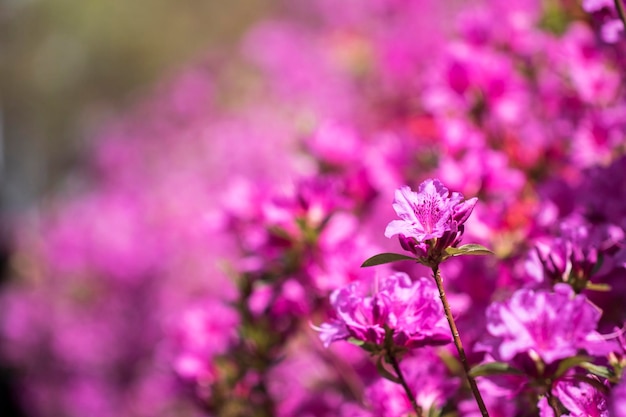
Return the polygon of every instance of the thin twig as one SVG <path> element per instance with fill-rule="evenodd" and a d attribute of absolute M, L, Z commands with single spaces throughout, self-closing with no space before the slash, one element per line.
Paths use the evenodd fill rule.
<path fill-rule="evenodd" d="M 555 417 L 560 417 L 562 414 L 558 405 L 556 397 L 552 395 L 551 391 L 548 397 L 548 403 L 552 409 L 554 413 Z"/>
<path fill-rule="evenodd" d="M 417 414 L 417 417 L 423 417 L 423 412 L 421 407 L 417 403 L 415 397 L 411 391 L 403 375 L 396 357 L 392 352 L 387 352 L 387 358 L 391 364 L 401 384 L 404 389 L 406 394 L 410 401 L 413 408 Z"/>
<path fill-rule="evenodd" d="M 477 386 L 475 379 L 469 375 L 470 369 L 460 337 L 446 297 L 440 272 L 438 266 L 434 266 L 432 269 L 434 278 L 438 287 L 440 298 L 442 302 L 447 320 L 449 324 L 454 343 L 456 347 L 468 381 L 469 385 L 483 417 L 489 417 L 488 411 Z"/>

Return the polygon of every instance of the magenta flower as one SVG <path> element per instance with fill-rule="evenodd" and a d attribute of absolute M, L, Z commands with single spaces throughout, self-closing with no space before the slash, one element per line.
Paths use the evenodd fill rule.
<path fill-rule="evenodd" d="M 553 393 L 568 410 L 571 417 L 609 417 L 607 399 L 607 395 L 593 386 L 586 382 L 574 381 L 558 381 L 553 389 Z M 599 386 L 603 386 L 601 382 L 588 375 L 589 380 L 594 380 Z"/>
<path fill-rule="evenodd" d="M 618 247 L 619 242 L 625 237 L 622 229 L 616 226 L 608 225 L 600 227 L 593 227 L 581 218 L 573 216 L 562 222 L 560 227 L 561 231 L 558 237 L 537 242 L 526 263 L 526 269 L 530 276 L 539 282 L 547 282 L 551 284 L 565 282 L 571 285 L 578 294 L 587 287 L 588 282 L 596 271 L 599 262 L 604 255 Z"/>
<path fill-rule="evenodd" d="M 434 349 L 426 348 L 412 353 L 403 358 L 401 367 L 418 405 L 427 410 L 431 408 L 440 409 L 446 402 L 447 397 L 458 388 L 460 382 L 458 378 L 450 376 L 448 370 Z M 383 378 L 378 378 L 365 388 L 365 400 L 370 406 L 376 417 L 391 417 L 411 415 L 412 408 L 406 394 L 400 385 Z"/>
<path fill-rule="evenodd" d="M 511 362 L 518 354 L 538 356 L 547 364 L 576 355 L 581 348 L 594 355 L 604 350 L 610 351 L 612 346 L 595 331 L 601 312 L 589 302 L 584 295 L 576 295 L 571 287 L 565 284 L 556 284 L 553 292 L 536 291 L 525 289 L 517 290 L 508 301 L 492 304 L 487 311 L 487 331 L 493 338 L 487 350 L 498 360 Z"/>
<path fill-rule="evenodd" d="M 450 193 L 446 187 L 437 179 L 428 179 L 421 184 L 417 193 L 412 191 L 407 185 L 396 190 L 393 206 L 400 220 L 394 220 L 389 223 L 385 231 L 385 236 L 389 238 L 398 234 L 403 248 L 420 256 L 426 256 L 430 248 L 435 248 L 440 252 L 449 247 L 454 247 L 460 242 L 464 229 L 464 223 L 469 217 L 476 203 L 476 197 L 465 201 L 462 195 L 456 192 Z"/>
<path fill-rule="evenodd" d="M 624 32 L 624 25 L 621 20 L 617 11 L 614 0 L 583 0 L 582 6 L 585 11 L 593 15 L 600 25 L 600 35 L 603 40 L 608 43 L 617 43 Z"/>
<path fill-rule="evenodd" d="M 386 348 L 385 343 L 387 332 L 391 332 L 391 340 L 394 346 L 404 348 L 414 348 L 429 345 L 442 345 L 450 342 L 451 338 L 441 304 L 438 299 L 438 291 L 431 279 L 421 278 L 413 283 L 406 273 L 396 273 L 381 283 L 380 288 L 372 296 L 362 295 L 358 281 L 331 293 L 331 303 L 338 318 L 315 329 L 320 331 L 320 338 L 327 347 L 333 342 L 352 338 L 367 343 L 369 347 Z"/>
<path fill-rule="evenodd" d="M 624 378 L 619 384 L 614 387 L 611 394 L 610 407 L 610 415 L 614 417 L 626 417 L 626 381 Z"/>
<path fill-rule="evenodd" d="M 207 300 L 200 304 L 190 307 L 183 313 L 172 332 L 171 338 L 174 370 L 183 379 L 197 382 L 199 384 L 206 384 L 214 378 L 214 371 L 213 358 L 225 352 L 231 347 L 237 336 L 236 330 L 239 320 L 236 310 L 217 300 Z"/>
<path fill-rule="evenodd" d="M 567 413 L 561 414 L 570 417 L 600 417 L 619 416 L 619 414 L 609 413 L 606 394 L 605 394 L 586 382 L 570 381 L 559 381 L 555 385 L 551 392 L 558 398 L 561 405 L 567 409 Z M 553 409 L 548 402 L 548 398 L 544 396 L 537 404 L 539 411 L 539 417 L 556 417 Z M 598 385 L 602 385 L 599 381 L 595 381 Z"/>

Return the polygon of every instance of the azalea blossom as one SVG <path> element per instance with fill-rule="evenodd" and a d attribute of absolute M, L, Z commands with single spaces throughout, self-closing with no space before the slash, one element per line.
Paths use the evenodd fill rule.
<path fill-rule="evenodd" d="M 620 18 L 614 0 L 583 0 L 582 6 L 585 11 L 592 14 L 601 26 L 600 33 L 603 40 L 608 43 L 617 43 L 624 32 L 624 25 Z"/>
<path fill-rule="evenodd" d="M 530 276 L 539 282 L 557 283 L 565 282 L 571 285 L 576 292 L 580 292 L 586 288 L 588 282 L 598 267 L 603 256 L 616 248 L 619 242 L 623 240 L 624 234 L 623 230 L 617 226 L 609 225 L 598 227 L 593 227 L 581 217 L 572 216 L 560 225 L 561 232 L 560 236 L 544 239 L 535 243 L 535 250 L 531 252 L 525 266 Z"/>
<path fill-rule="evenodd" d="M 596 333 L 624 325 L 626 298 L 626 155 L 625 33 L 612 0 L 581 0 L 591 18 L 582 17 L 579 2 L 501 1 L 474 2 L 377 0 L 371 2 L 315 0 L 292 2 L 253 27 L 231 54 L 210 54 L 159 90 L 92 136 L 79 174 L 31 210 L 9 210 L 29 218 L 5 218 L 6 275 L 0 295 L 0 357 L 17 384 L 11 390 L 27 416 L 40 417 L 136 417 L 245 415 L 251 417 L 376 417 L 416 415 L 413 399 L 427 415 L 453 413 L 467 417 L 485 416 L 455 368 L 448 369 L 428 345 L 445 344 L 451 337 L 432 280 L 392 276 L 379 268 L 421 268 L 407 263 L 359 269 L 368 254 L 378 253 L 393 236 L 415 261 L 434 268 L 449 256 L 486 254 L 483 244 L 495 249 L 493 258 L 462 256 L 442 268 L 453 318 L 457 316 L 469 367 L 482 359 L 475 342 L 490 334 L 484 362 L 505 362 L 521 372 L 479 376 L 475 380 L 491 416 L 537 416 L 537 396 L 541 412 L 550 413 L 554 399 L 563 415 L 604 415 L 626 416 L 626 382 L 619 382 L 626 362 L 624 345 L 606 355 L 609 336 Z M 311 342 L 305 323 L 325 321 L 318 332 L 325 346 L 342 339 L 328 351 Z M 406 381 L 407 389 L 376 372 L 368 353 L 378 354 L 383 368 Z M 576 362 L 585 358 L 607 391 L 596 385 Z M 447 365 L 454 365 L 454 348 L 435 351 Z M 522 284 L 555 288 L 554 292 L 525 289 L 504 300 Z M 612 287 L 608 292 L 586 291 L 588 281 Z M 389 216 L 390 193 L 395 192 L 396 215 Z M 561 229 L 575 215 L 584 221 Z M 589 296 L 601 314 L 577 291 Z M 524 264 L 529 249 L 534 257 Z"/>
<path fill-rule="evenodd" d="M 408 384 L 414 392 L 416 402 L 424 409 L 440 409 L 446 402 L 448 393 L 457 389 L 460 384 L 459 378 L 450 376 L 448 370 L 434 348 L 426 348 L 412 352 L 405 357 L 400 365 L 406 378 Z M 392 417 L 410 415 L 411 409 L 411 403 L 400 385 L 383 378 L 379 378 L 365 388 L 365 399 L 373 411 L 375 416 L 384 417 Z"/>
<path fill-rule="evenodd" d="M 387 332 L 391 332 L 391 339 L 396 347 L 413 348 L 429 345 L 442 345 L 450 342 L 451 338 L 441 304 L 438 299 L 438 291 L 431 279 L 421 278 L 413 282 L 406 273 L 396 273 L 381 283 L 379 289 L 372 295 L 363 295 L 360 283 L 356 282 L 335 291 L 331 295 L 331 304 L 336 313 L 337 318 L 316 328 L 320 333 L 320 338 L 327 347 L 333 342 L 352 338 L 382 348 L 385 344 Z"/>
<path fill-rule="evenodd" d="M 612 345 L 601 337 L 595 330 L 602 312 L 590 303 L 584 295 L 576 295 L 569 285 L 560 283 L 554 286 L 554 292 L 537 291 L 526 289 L 517 290 L 508 301 L 494 303 L 487 309 L 487 331 L 491 337 L 486 350 L 497 360 L 506 361 L 515 361 L 517 354 L 537 356 L 547 364 L 576 355 L 580 349 L 586 349 L 591 355 L 610 351 Z"/>
<path fill-rule="evenodd" d="M 227 351 L 236 339 L 236 327 L 239 321 L 235 310 L 224 304 L 211 299 L 192 307 L 183 313 L 173 332 L 174 370 L 182 379 L 197 380 L 212 380 L 214 372 L 212 362 L 214 357 Z"/>
<path fill-rule="evenodd" d="M 385 236 L 390 238 L 398 234 L 402 248 L 419 256 L 428 256 L 429 249 L 441 253 L 446 247 L 453 247 L 459 244 L 464 230 L 464 224 L 469 217 L 477 201 L 477 197 L 465 201 L 463 195 L 457 192 L 451 192 L 437 179 L 429 179 L 420 184 L 418 192 L 412 191 L 407 185 L 396 190 L 393 207 L 400 219 L 391 221 L 386 227 Z"/>
<path fill-rule="evenodd" d="M 554 395 L 558 397 L 560 401 L 568 410 L 571 417 L 608 417 L 609 415 L 606 394 L 596 388 L 587 382 L 571 381 L 559 381 L 553 390 Z M 586 377 L 602 386 L 601 382 L 598 381 L 592 377 L 588 376 Z"/>
<path fill-rule="evenodd" d="M 626 380 L 622 380 L 622 382 L 613 388 L 610 404 L 610 415 L 614 417 L 626 417 Z"/>

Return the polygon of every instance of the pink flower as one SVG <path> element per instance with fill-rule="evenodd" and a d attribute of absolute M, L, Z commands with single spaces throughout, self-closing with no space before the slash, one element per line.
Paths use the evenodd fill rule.
<path fill-rule="evenodd" d="M 205 382 L 214 378 L 214 371 L 212 361 L 214 357 L 227 351 L 236 338 L 236 329 L 239 319 L 235 310 L 224 303 L 216 300 L 208 300 L 200 304 L 189 308 L 182 315 L 172 336 L 172 340 L 174 347 L 173 367 L 177 374 L 184 379 Z"/>
<path fill-rule="evenodd" d="M 555 385 L 552 392 L 558 399 L 562 406 L 566 408 L 568 412 L 566 415 L 570 417 L 597 417 L 620 416 L 620 414 L 609 414 L 607 400 L 607 396 L 593 386 L 586 382 L 559 381 Z M 555 417 L 555 413 L 548 401 L 547 396 L 540 399 L 537 405 L 540 411 L 539 417 Z M 599 385 L 602 384 L 596 380 Z"/>
<path fill-rule="evenodd" d="M 459 379 L 450 376 L 445 365 L 438 356 L 435 350 L 427 348 L 407 355 L 402 361 L 401 366 L 404 375 L 418 405 L 427 410 L 431 408 L 440 409 L 446 402 L 446 398 L 459 387 Z M 412 408 L 408 398 L 401 385 L 392 382 L 383 378 L 378 378 L 370 385 L 366 387 L 365 398 L 375 415 L 381 417 L 390 417 L 410 415 Z"/>
<path fill-rule="evenodd" d="M 492 304 L 487 311 L 487 331 L 493 338 L 490 348 L 492 355 L 498 360 L 511 361 L 519 354 L 529 355 L 531 352 L 538 356 L 547 364 L 576 355 L 580 349 L 586 349 L 592 354 L 602 350 L 604 343 L 595 330 L 602 313 L 589 302 L 584 295 L 576 295 L 568 284 L 556 284 L 553 292 L 547 292 L 524 289 L 516 291 L 508 301 Z"/>
<path fill-rule="evenodd" d="M 455 246 L 460 242 L 464 229 L 464 223 L 469 217 L 478 199 L 463 200 L 463 196 L 456 192 L 450 193 L 446 187 L 437 179 L 428 179 L 421 184 L 417 193 L 412 191 L 407 185 L 396 190 L 393 206 L 401 220 L 394 220 L 389 223 L 385 231 L 385 236 L 389 238 L 398 234 L 403 248 L 418 255 L 426 256 L 429 246 L 435 247 L 440 251 L 448 247 Z"/>
<path fill-rule="evenodd" d="M 526 263 L 526 270 L 536 281 L 552 283 L 565 282 L 571 285 L 577 293 L 583 291 L 594 273 L 598 272 L 599 262 L 609 251 L 613 251 L 624 238 L 624 233 L 621 228 L 611 225 L 600 227 L 593 227 L 583 219 L 576 216 L 572 216 L 562 222 L 560 226 L 560 236 L 537 242 Z"/>
<path fill-rule="evenodd" d="M 586 382 L 575 381 L 558 381 L 553 390 L 553 394 L 557 396 L 562 404 L 567 408 L 571 417 L 609 417 L 608 411 L 607 396 L 593 386 Z M 601 383 L 595 379 L 600 386 Z"/>
<path fill-rule="evenodd" d="M 595 19 L 601 24 L 600 33 L 603 40 L 608 43 L 616 43 L 624 31 L 624 26 L 619 16 L 613 0 L 583 0 L 582 6 L 585 11 L 593 15 Z"/>
<path fill-rule="evenodd" d="M 396 273 L 382 282 L 380 288 L 371 296 L 362 296 L 358 281 L 331 293 L 331 303 L 338 318 L 315 329 L 320 331 L 320 338 L 327 348 L 334 341 L 352 338 L 367 343 L 371 347 L 385 347 L 387 332 L 390 332 L 394 347 L 413 348 L 429 345 L 442 345 L 450 342 L 451 338 L 441 304 L 438 299 L 438 292 L 433 282 L 425 277 L 413 282 L 406 273 Z"/>
<path fill-rule="evenodd" d="M 610 415 L 614 417 L 626 417 L 626 380 L 623 379 L 622 382 L 615 386 L 612 392 L 610 404 Z"/>

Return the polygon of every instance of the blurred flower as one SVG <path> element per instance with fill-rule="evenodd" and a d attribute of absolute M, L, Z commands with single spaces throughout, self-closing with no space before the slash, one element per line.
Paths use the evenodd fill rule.
<path fill-rule="evenodd" d="M 560 223 L 561 236 L 547 239 L 537 242 L 526 263 L 527 272 L 538 281 L 553 284 L 564 282 L 569 284 L 578 293 L 585 289 L 592 276 L 597 270 L 608 250 L 614 248 L 624 237 L 624 232 L 618 226 L 593 227 L 582 218 L 575 215 Z"/>
<path fill-rule="evenodd" d="M 610 416 L 615 417 L 626 417 L 626 379 L 623 379 L 618 385 L 613 388 L 611 395 L 609 410 L 610 408 Z"/>
<path fill-rule="evenodd" d="M 608 413 L 607 395 L 586 381 L 569 381 L 561 380 L 555 384 L 552 392 L 567 409 L 571 417 L 607 417 L 612 414 Z M 602 386 L 602 383 L 592 376 L 586 376 L 592 381 Z"/>
<path fill-rule="evenodd" d="M 409 387 L 415 394 L 415 400 L 424 410 L 435 409 L 440 409 L 445 403 L 450 394 L 459 386 L 459 379 L 449 375 L 444 364 L 433 349 L 427 348 L 413 352 L 403 359 L 400 366 Z M 386 417 L 395 417 L 401 415 L 409 415 L 413 410 L 408 398 L 401 385 L 382 378 L 378 379 L 366 388 L 365 397 L 375 416 Z"/>
<path fill-rule="evenodd" d="M 623 34 L 624 32 L 624 24 L 621 20 L 613 0 L 583 0 L 582 5 L 584 10 L 595 15 L 601 25 L 601 29 L 600 32 L 603 40 L 608 43 L 616 43 Z"/>
<path fill-rule="evenodd" d="M 489 339 L 486 350 L 498 360 L 507 362 L 514 361 L 517 355 L 529 356 L 532 360 L 534 354 L 547 364 L 576 355 L 581 348 L 592 354 L 604 351 L 609 352 L 613 345 L 601 339 L 595 329 L 602 313 L 590 303 L 584 295 L 576 295 L 570 285 L 556 284 L 553 292 L 539 291 L 524 289 L 516 291 L 507 302 L 495 302 L 487 310 L 488 321 L 486 328 L 489 334 Z"/>
<path fill-rule="evenodd" d="M 213 357 L 227 351 L 237 336 L 236 327 L 239 321 L 236 311 L 218 300 L 208 300 L 186 310 L 182 315 L 173 336 L 175 348 L 174 368 L 178 375 L 184 379 L 193 381 L 201 385 L 209 384 L 214 378 Z"/>

